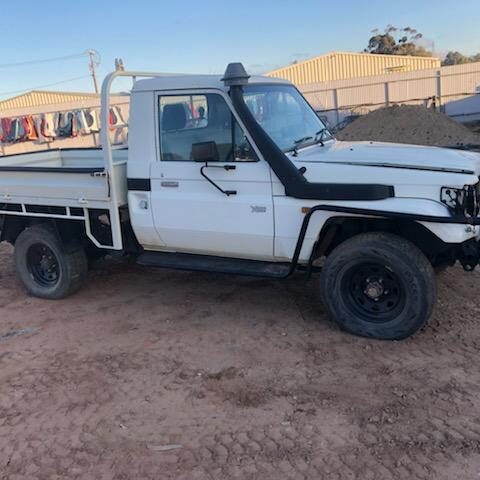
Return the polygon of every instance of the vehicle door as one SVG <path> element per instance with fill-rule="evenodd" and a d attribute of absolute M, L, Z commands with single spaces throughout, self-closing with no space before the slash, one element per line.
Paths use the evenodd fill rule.
<path fill-rule="evenodd" d="M 162 247 L 169 250 L 225 256 L 262 259 L 273 258 L 274 226 L 271 173 L 269 165 L 259 155 L 233 111 L 228 95 L 219 90 L 203 90 L 156 93 L 158 132 L 158 161 L 151 165 L 151 201 L 155 226 Z"/>

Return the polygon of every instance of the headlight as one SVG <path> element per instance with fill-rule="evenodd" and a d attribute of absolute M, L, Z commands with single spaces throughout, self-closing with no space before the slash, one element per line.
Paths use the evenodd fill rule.
<path fill-rule="evenodd" d="M 480 182 L 474 185 L 466 185 L 462 188 L 454 187 L 442 187 L 441 192 L 441 202 L 448 206 L 450 210 L 459 216 L 472 217 L 478 217 L 480 210 Z"/>

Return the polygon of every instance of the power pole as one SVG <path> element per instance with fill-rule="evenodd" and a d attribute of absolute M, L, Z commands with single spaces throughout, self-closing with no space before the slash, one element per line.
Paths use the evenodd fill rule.
<path fill-rule="evenodd" d="M 99 89 L 98 84 L 96 73 L 96 64 L 97 66 L 96 59 L 96 53 L 95 51 L 90 49 L 89 51 L 88 49 L 88 54 L 90 59 L 89 66 L 93 81 L 94 85 L 95 93 L 97 94 L 99 93 Z"/>

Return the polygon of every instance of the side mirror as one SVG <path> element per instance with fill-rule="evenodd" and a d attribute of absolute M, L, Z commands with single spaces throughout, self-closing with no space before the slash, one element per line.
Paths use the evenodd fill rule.
<path fill-rule="evenodd" d="M 192 159 L 196 162 L 202 162 L 219 161 L 219 154 L 216 142 L 212 141 L 205 142 L 201 142 L 192 144 Z"/>

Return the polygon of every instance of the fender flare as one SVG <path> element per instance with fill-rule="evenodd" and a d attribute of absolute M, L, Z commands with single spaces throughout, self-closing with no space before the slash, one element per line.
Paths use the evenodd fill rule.
<path fill-rule="evenodd" d="M 288 275 L 291 275 L 296 270 L 308 227 L 313 214 L 318 211 L 324 211 L 336 213 L 343 213 L 365 217 L 411 220 L 418 222 L 425 222 L 450 224 L 473 225 L 480 225 L 480 217 L 449 216 L 437 216 L 387 211 L 342 206 L 328 205 L 317 205 L 310 208 L 303 220 L 292 259 Z M 309 260 L 311 266 L 313 250 Z"/>

